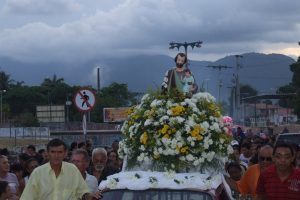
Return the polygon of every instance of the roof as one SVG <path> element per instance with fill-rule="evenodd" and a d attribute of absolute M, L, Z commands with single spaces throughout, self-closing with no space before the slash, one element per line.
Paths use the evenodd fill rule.
<path fill-rule="evenodd" d="M 254 100 L 267 99 L 285 99 L 290 98 L 296 96 L 296 93 L 287 93 L 283 94 L 265 94 L 254 96 L 253 96 L 242 98 L 242 101 L 246 101 L 245 102 Z"/>

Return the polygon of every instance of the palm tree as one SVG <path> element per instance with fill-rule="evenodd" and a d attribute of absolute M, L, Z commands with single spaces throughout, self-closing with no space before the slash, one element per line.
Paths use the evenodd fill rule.
<path fill-rule="evenodd" d="M 64 79 L 62 78 L 57 78 L 56 74 L 54 74 L 52 78 L 53 79 L 47 78 L 45 78 L 41 85 L 42 86 L 48 87 L 52 88 L 58 85 L 65 84 L 64 81 Z"/>
<path fill-rule="evenodd" d="M 10 85 L 13 81 L 14 80 L 10 79 L 10 75 L 5 73 L 4 71 L 0 71 L 0 90 L 5 90 L 9 89 Z"/>

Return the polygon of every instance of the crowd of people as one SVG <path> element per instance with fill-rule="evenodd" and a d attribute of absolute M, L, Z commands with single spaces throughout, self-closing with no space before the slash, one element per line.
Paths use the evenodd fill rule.
<path fill-rule="evenodd" d="M 118 156 L 118 141 L 114 141 L 110 147 L 104 148 L 93 148 L 90 141 L 78 143 L 74 141 L 69 147 L 62 141 L 58 139 L 53 139 L 48 144 L 46 149 L 41 149 L 37 152 L 34 145 L 30 145 L 17 155 L 17 159 L 6 150 L 1 150 L 0 161 L 0 200 L 4 199 L 15 200 L 19 199 L 23 200 L 42 199 L 99 199 L 102 195 L 98 188 L 101 181 L 106 179 L 107 176 L 120 172 L 122 167 L 122 161 Z M 227 173 L 226 180 L 232 191 L 232 195 L 236 198 L 256 199 L 298 199 L 300 194 L 300 147 L 284 143 L 275 144 L 275 140 L 272 134 L 253 134 L 251 130 L 244 132 L 239 126 L 233 136 L 233 140 L 231 143 L 234 153 L 226 165 L 224 169 Z"/>
<path fill-rule="evenodd" d="M 275 143 L 276 134 L 270 133 L 265 133 L 261 130 L 259 133 L 253 134 L 251 128 L 245 132 L 239 126 L 233 136 L 234 140 L 230 143 L 234 151 L 234 155 L 225 167 L 228 176 L 226 180 L 232 191 L 232 195 L 237 199 L 299 199 L 300 191 L 300 147 L 296 145 L 284 143 Z"/>
<path fill-rule="evenodd" d="M 78 143 L 74 141 L 69 147 L 62 141 L 58 139 L 53 139 L 48 144 L 46 149 L 36 150 L 34 145 L 30 145 L 15 157 L 15 155 L 5 150 L 0 152 L 6 155 L 0 155 L 0 199 L 11 200 L 23 199 L 21 200 L 44 199 L 99 199 L 101 196 L 98 186 L 101 181 L 106 179 L 106 177 L 120 171 L 122 166 L 122 162 L 118 157 L 118 141 L 114 141 L 110 147 L 104 148 L 93 148 L 90 141 Z"/>

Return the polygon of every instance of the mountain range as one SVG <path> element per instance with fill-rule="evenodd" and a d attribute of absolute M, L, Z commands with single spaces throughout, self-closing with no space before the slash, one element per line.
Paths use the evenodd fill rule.
<path fill-rule="evenodd" d="M 59 78 L 64 78 L 65 82 L 71 85 L 80 85 L 84 86 L 89 85 L 96 87 L 97 80 L 96 69 L 100 67 L 101 87 L 107 86 L 113 82 L 124 83 L 128 84 L 129 91 L 143 92 L 149 89 L 155 89 L 160 87 L 164 75 L 167 70 L 174 66 L 174 58 L 164 55 L 138 55 L 124 58 L 104 59 L 95 59 L 87 62 L 81 61 L 67 61 L 69 62 L 56 61 L 44 63 L 41 62 L 37 63 L 17 61 L 6 57 L 0 57 L 0 70 L 4 71 L 10 75 L 11 79 L 18 81 L 24 81 L 26 85 L 40 85 L 45 78 L 50 78 L 55 74 Z M 240 84 L 249 84 L 261 93 L 274 93 L 278 87 L 285 85 L 291 82 L 292 74 L 288 66 L 296 61 L 293 58 L 280 54 L 244 53 L 238 61 L 239 66 L 239 71 L 237 74 L 237 60 L 235 55 L 230 55 L 215 61 L 199 61 L 189 60 L 189 67 L 194 75 L 198 85 L 222 100 L 227 101 L 230 93 L 230 87 L 234 86 L 232 79 L 239 73 Z"/>

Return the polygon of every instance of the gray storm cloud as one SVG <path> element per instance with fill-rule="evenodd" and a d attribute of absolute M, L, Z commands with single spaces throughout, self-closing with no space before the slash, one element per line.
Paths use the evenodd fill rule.
<path fill-rule="evenodd" d="M 295 38 L 300 35 L 300 16 L 297 11 L 300 5 L 298 1 L 289 2 L 265 0 L 243 1 L 232 0 L 228 1 L 205 1 L 192 0 L 188 1 L 172 0 L 138 0 L 116 1 L 116 5 L 110 9 L 101 9 L 101 6 L 88 10 L 93 12 L 87 13 L 84 1 L 66 0 L 55 0 L 51 1 L 43 0 L 11 0 L 5 1 L 1 13 L 1 17 L 10 18 L 11 23 L 17 23 L 19 17 L 23 15 L 28 20 L 21 24 L 15 26 L 2 24 L 0 28 L 0 55 L 20 60 L 31 61 L 45 61 L 58 60 L 62 61 L 87 60 L 95 58 L 132 55 L 140 53 L 152 53 L 159 49 L 166 52 L 170 41 L 188 42 L 198 40 L 205 41 L 201 50 L 203 56 L 211 54 L 225 55 L 232 52 L 248 52 L 259 51 L 274 47 L 274 43 L 283 43 L 280 48 L 288 47 L 295 43 L 300 38 Z M 60 21 L 56 18 L 58 13 L 60 14 Z"/>

